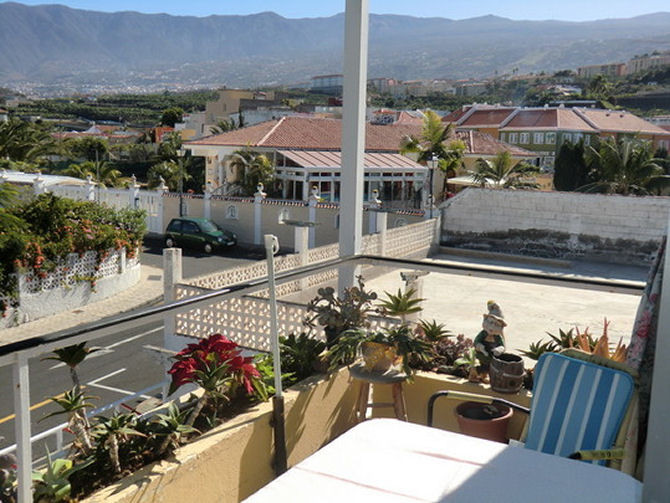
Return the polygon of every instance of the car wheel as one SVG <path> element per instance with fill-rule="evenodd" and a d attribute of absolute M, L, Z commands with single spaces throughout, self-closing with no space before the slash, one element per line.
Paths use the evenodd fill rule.
<path fill-rule="evenodd" d="M 205 243 L 204 248 L 205 253 L 210 254 L 212 253 L 212 249 L 213 249 L 211 244 L 209 243 Z"/>
<path fill-rule="evenodd" d="M 165 239 L 165 243 L 166 247 L 171 248 L 173 248 L 175 245 L 175 241 L 171 238 L 169 237 Z"/>

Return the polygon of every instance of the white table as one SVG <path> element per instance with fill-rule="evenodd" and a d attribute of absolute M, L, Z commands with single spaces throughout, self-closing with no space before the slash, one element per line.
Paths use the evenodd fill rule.
<path fill-rule="evenodd" d="M 294 467 L 246 500 L 250 503 L 382 502 L 387 503 L 424 502 L 505 503 L 564 502 L 575 503 L 586 502 L 629 503 L 641 501 L 642 485 L 631 477 L 615 470 L 436 429 L 391 419 L 376 419 L 361 423 Z"/>

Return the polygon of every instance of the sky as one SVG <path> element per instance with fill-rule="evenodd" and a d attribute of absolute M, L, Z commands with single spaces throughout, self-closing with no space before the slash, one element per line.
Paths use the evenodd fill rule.
<path fill-rule="evenodd" d="M 662 11 L 670 11 L 670 2 L 666 0 L 478 0 L 471 1 L 442 0 L 369 0 L 371 13 L 386 13 L 410 15 L 421 17 L 440 17 L 460 19 L 492 14 L 513 19 L 530 19 L 534 20 L 553 19 L 573 21 L 628 17 Z M 238 14 L 242 15 L 267 11 L 273 11 L 285 17 L 317 17 L 333 15 L 344 10 L 345 0 L 127 0 L 62 0 L 58 1 L 32 0 L 19 0 L 19 3 L 31 5 L 50 4 L 60 4 L 75 8 L 110 12 L 128 10 L 150 13 L 162 13 L 199 16 Z"/>

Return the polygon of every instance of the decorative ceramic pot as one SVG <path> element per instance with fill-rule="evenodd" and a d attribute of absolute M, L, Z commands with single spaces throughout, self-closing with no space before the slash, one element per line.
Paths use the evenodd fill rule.
<path fill-rule="evenodd" d="M 366 341 L 362 343 L 360 347 L 360 352 L 365 364 L 366 371 L 374 372 L 385 372 L 402 362 L 402 358 L 397 355 L 395 346 L 383 343 Z"/>

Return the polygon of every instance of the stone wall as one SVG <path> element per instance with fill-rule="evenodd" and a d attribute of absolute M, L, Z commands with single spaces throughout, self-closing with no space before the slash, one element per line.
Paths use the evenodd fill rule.
<path fill-rule="evenodd" d="M 648 263 L 653 257 L 666 231 L 670 209 L 670 197 L 644 197 L 555 192 L 499 190 L 468 188 L 440 206 L 443 212 L 442 245 L 553 258 L 581 258 L 623 263 Z"/>

